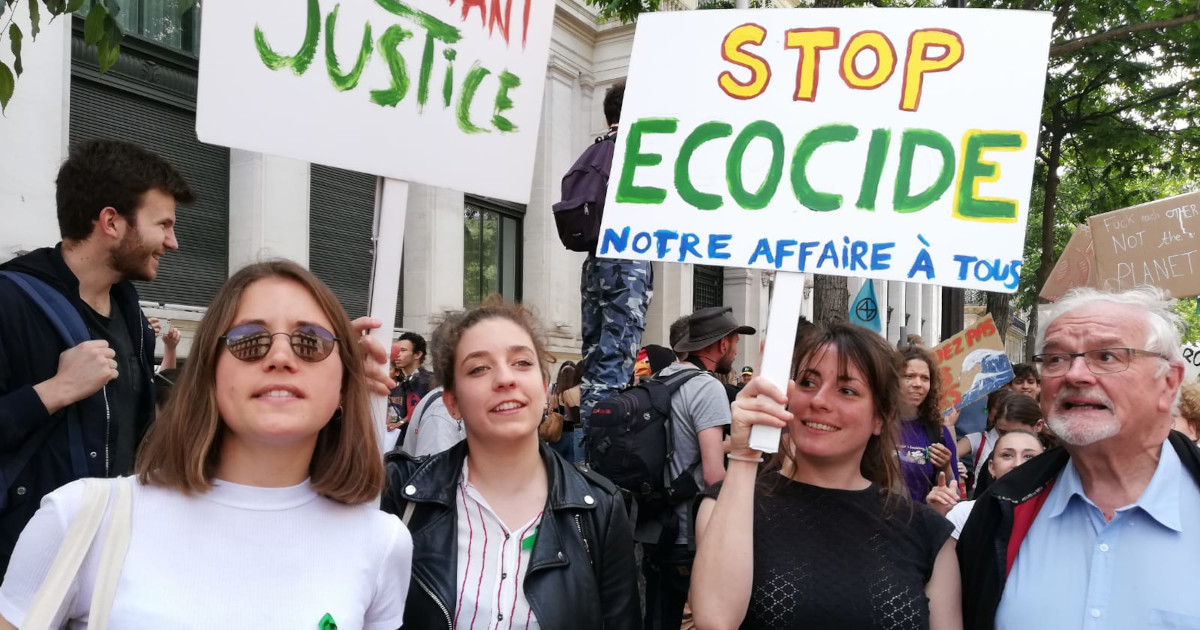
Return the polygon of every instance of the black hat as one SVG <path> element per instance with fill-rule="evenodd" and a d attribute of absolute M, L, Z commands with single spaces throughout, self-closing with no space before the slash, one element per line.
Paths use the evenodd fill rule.
<path fill-rule="evenodd" d="M 754 370 L 752 366 L 747 365 L 742 368 L 741 373 L 743 375 L 747 375 L 747 374 L 752 376 L 754 374 Z"/>
<path fill-rule="evenodd" d="M 675 361 L 676 357 L 674 352 L 668 348 L 658 345 L 647 345 L 644 349 L 647 355 L 647 359 L 652 374 L 656 374 L 663 369 Z"/>
<path fill-rule="evenodd" d="M 756 333 L 756 329 L 752 327 L 739 325 L 732 315 L 733 307 L 708 307 L 694 312 L 688 319 L 689 323 L 687 336 L 674 345 L 673 349 L 678 352 L 690 352 L 704 348 L 733 333 L 752 335 Z"/>

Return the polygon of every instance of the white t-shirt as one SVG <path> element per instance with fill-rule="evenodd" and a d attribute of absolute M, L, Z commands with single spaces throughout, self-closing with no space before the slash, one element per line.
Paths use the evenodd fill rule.
<path fill-rule="evenodd" d="M 327 613 L 341 630 L 394 630 L 401 626 L 410 577 L 413 541 L 399 519 L 369 504 L 353 506 L 340 504 L 315 494 L 308 482 L 288 488 L 247 487 L 217 480 L 210 492 L 190 497 L 169 489 L 134 483 L 131 542 L 122 569 L 108 626 L 114 630 L 209 629 L 215 628 L 316 629 Z M 0 590 L 0 615 L 19 628 L 81 502 L 84 484 L 77 480 L 47 495 L 19 539 Z M 68 619 L 70 630 L 85 629 L 99 557 L 107 526 L 103 524 L 68 594 L 67 603 L 51 627 L 60 628 Z"/>
<path fill-rule="evenodd" d="M 954 525 L 954 529 L 950 536 L 954 539 L 958 540 L 963 528 L 969 517 L 975 501 L 971 500 L 968 501 L 962 501 L 954 505 L 945 517 Z"/>
<path fill-rule="evenodd" d="M 994 428 L 984 433 L 971 433 L 966 436 L 969 442 L 974 459 L 973 465 L 976 479 L 978 479 L 984 463 L 988 460 L 999 437 L 998 431 Z"/>

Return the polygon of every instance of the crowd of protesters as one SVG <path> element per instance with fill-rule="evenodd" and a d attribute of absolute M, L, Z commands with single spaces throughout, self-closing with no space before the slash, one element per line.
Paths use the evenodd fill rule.
<path fill-rule="evenodd" d="M 160 257 L 174 248 L 174 204 L 191 202 L 193 192 L 168 163 L 132 144 L 97 140 L 75 149 L 58 176 L 61 243 L 0 265 L 0 570 L 0 628 L 370 628 L 722 629 L 727 628 L 1200 628 L 1200 601 L 1192 594 L 1200 571 L 1200 450 L 1196 446 L 1200 385 L 1184 383 L 1179 322 L 1161 291 L 1145 287 L 1122 293 L 1075 289 L 1045 312 L 1032 365 L 1019 364 L 1009 387 L 988 397 L 985 432 L 956 437 L 954 414 L 940 408 L 939 370 L 919 339 L 898 350 L 867 329 L 834 322 L 804 326 L 794 342 L 790 381 L 778 388 L 746 366 L 733 378 L 739 335 L 755 335 L 725 308 L 703 309 L 673 324 L 670 344 L 604 358 L 607 337 L 588 341 L 584 361 L 557 370 L 534 314 L 496 298 L 442 320 L 430 338 L 405 332 L 389 352 L 366 333 L 380 324 L 366 317 L 352 322 L 330 289 L 306 269 L 287 261 L 263 261 L 238 270 L 221 288 L 198 325 L 185 368 L 153 371 L 154 325 L 140 313 L 132 280 L 153 281 Z M 664 508 L 671 524 L 650 539 L 630 493 L 588 465 L 595 445 L 583 442 L 607 391 L 588 369 L 619 373 L 625 384 L 679 378 L 670 406 L 668 476 L 693 487 Z M 387 446 L 379 444 L 367 398 L 390 394 Z M 754 425 L 783 429 L 774 454 L 749 445 Z M 538 436 L 550 410 L 561 414 L 563 435 L 551 444 Z M 80 322 L 90 339 L 72 345 L 55 321 Z M 31 299 L 29 282 L 59 295 L 60 308 Z"/>

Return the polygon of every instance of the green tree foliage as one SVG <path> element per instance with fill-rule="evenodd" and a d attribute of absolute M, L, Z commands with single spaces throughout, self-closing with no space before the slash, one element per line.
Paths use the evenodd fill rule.
<path fill-rule="evenodd" d="M 22 59 L 25 35 L 14 20 L 17 10 L 28 10 L 30 27 L 29 39 L 35 43 L 45 15 L 51 20 L 77 12 L 84 17 L 84 40 L 87 46 L 97 46 L 100 71 L 105 72 L 115 63 L 119 55 L 120 43 L 124 33 L 117 17 L 121 11 L 121 0 L 26 0 L 0 0 L 0 23 L 5 24 L 0 31 L 0 45 L 7 36 L 14 59 L 11 69 L 5 62 L 0 62 L 0 111 L 6 108 L 14 94 L 16 82 L 24 71 Z M 183 14 L 196 4 L 196 0 L 177 0 L 179 14 Z"/>
<path fill-rule="evenodd" d="M 1183 320 L 1186 326 L 1182 339 L 1183 343 L 1188 343 L 1200 340 L 1200 312 L 1197 312 L 1197 298 L 1187 298 L 1178 301 L 1175 305 L 1174 309 L 1180 316 Z"/>

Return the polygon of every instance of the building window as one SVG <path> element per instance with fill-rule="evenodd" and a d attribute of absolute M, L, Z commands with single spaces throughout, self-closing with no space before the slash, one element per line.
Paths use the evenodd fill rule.
<path fill-rule="evenodd" d="M 464 305 L 468 308 L 476 306 L 492 293 L 498 293 L 507 301 L 513 302 L 521 300 L 522 220 L 525 207 L 492 200 L 487 200 L 467 196 L 464 206 Z"/>
<path fill-rule="evenodd" d="M 724 302 L 723 295 L 723 267 L 717 266 L 694 265 L 693 272 L 693 311 L 708 307 L 723 306 Z"/>
<path fill-rule="evenodd" d="M 121 0 L 120 10 L 114 17 L 126 34 L 136 35 L 170 48 L 197 55 L 199 50 L 200 3 L 195 0 Z M 101 0 L 91 0 L 89 6 L 96 4 Z M 79 11 L 79 15 L 86 15 L 86 8 Z"/>

